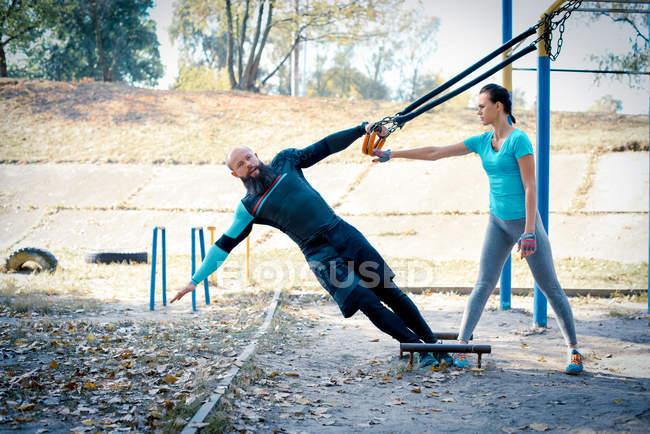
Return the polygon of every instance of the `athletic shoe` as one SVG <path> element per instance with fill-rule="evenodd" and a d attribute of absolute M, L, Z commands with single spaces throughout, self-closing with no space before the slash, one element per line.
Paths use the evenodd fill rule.
<path fill-rule="evenodd" d="M 572 375 L 580 375 L 583 371 L 583 360 L 582 356 L 576 349 L 572 349 L 569 358 L 569 362 L 566 368 L 566 373 Z"/>
<path fill-rule="evenodd" d="M 450 356 L 453 360 L 453 365 L 458 368 L 468 368 L 471 366 L 469 362 L 466 357 L 465 353 L 450 353 Z"/>
<path fill-rule="evenodd" d="M 433 354 L 429 352 L 425 352 L 427 353 L 418 353 L 419 357 L 419 366 L 420 368 L 431 367 L 435 367 L 439 365 L 439 361 L 435 358 Z"/>

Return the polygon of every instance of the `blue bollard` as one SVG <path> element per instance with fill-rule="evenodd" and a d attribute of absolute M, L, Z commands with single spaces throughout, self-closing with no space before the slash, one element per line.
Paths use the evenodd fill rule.
<path fill-rule="evenodd" d="M 201 254 L 202 262 L 205 258 L 205 247 L 203 227 L 199 228 L 199 237 Z M 206 305 L 210 305 L 210 300 L 208 282 L 207 277 L 204 281 L 205 299 Z"/>
<path fill-rule="evenodd" d="M 155 289 L 156 273 L 157 247 L 157 239 L 158 229 L 161 230 L 162 254 L 162 293 L 163 305 L 166 306 L 166 232 L 165 228 L 156 226 L 153 230 L 151 264 L 150 299 L 150 310 L 153 311 L 154 309 Z"/>
<path fill-rule="evenodd" d="M 192 267 L 192 276 L 196 271 L 196 240 L 196 231 L 198 228 L 199 242 L 200 246 L 201 258 L 203 261 L 205 258 L 205 250 L 204 233 L 202 227 L 192 227 L 191 230 L 191 245 Z M 210 301 L 209 294 L 209 287 L 207 277 L 204 281 L 205 299 L 206 305 L 209 305 Z M 193 311 L 196 311 L 196 291 L 192 291 L 192 301 Z"/>

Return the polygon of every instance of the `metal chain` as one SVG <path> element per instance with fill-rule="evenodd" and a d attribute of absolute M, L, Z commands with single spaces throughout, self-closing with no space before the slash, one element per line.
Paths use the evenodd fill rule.
<path fill-rule="evenodd" d="M 535 26 L 535 30 L 542 26 L 545 26 L 545 30 L 543 35 L 534 42 L 536 43 L 543 42 L 550 59 L 554 61 L 558 58 L 563 45 L 563 36 L 565 29 L 565 23 L 566 21 L 574 10 L 580 7 L 583 0 L 572 0 L 562 7 L 552 12 L 548 15 Z M 552 52 L 552 44 L 553 32 L 557 29 L 559 29 L 559 36 L 555 53 Z M 559 19 L 554 21 L 554 18 L 562 14 L 564 14 Z"/>

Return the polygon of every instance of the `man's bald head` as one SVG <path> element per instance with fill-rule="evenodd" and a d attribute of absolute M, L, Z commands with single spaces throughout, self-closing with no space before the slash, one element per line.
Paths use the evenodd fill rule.
<path fill-rule="evenodd" d="M 225 161 L 227 166 L 232 170 L 233 168 L 231 165 L 232 161 L 238 156 L 248 154 L 246 153 L 254 154 L 254 153 L 251 148 L 250 148 L 246 146 L 238 146 L 233 148 L 228 152 L 228 153 Z"/>
<path fill-rule="evenodd" d="M 254 177 L 259 173 L 258 169 L 261 163 L 261 162 L 253 150 L 246 146 L 239 146 L 232 149 L 228 154 L 226 160 L 226 164 L 230 169 L 233 176 L 240 178 Z"/>

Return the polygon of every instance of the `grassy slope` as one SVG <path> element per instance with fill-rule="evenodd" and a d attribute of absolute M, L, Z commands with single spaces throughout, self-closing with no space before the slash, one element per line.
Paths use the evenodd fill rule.
<path fill-rule="evenodd" d="M 1 79 L 0 87 L 0 162 L 109 162 L 132 163 L 222 163 L 228 148 L 242 144 L 252 146 L 265 160 L 286 146 L 305 146 L 327 134 L 365 120 L 372 121 L 397 112 L 404 106 L 400 103 L 369 101 L 350 101 L 320 98 L 296 98 L 233 92 L 178 92 L 134 88 L 118 84 L 41 82 Z M 635 144 L 648 149 L 648 117 L 583 113 L 553 113 L 551 117 L 552 151 L 587 152 L 595 149 L 603 151 Z M 392 148 L 454 143 L 483 130 L 472 109 L 445 108 L 423 115 L 392 136 L 388 146 Z M 535 112 L 518 112 L 518 125 L 535 141 Z M 366 157 L 359 152 L 347 152 L 333 157 L 329 161 L 363 161 Z"/>

